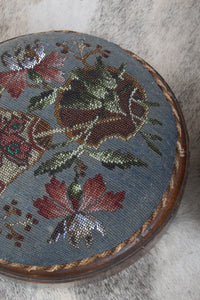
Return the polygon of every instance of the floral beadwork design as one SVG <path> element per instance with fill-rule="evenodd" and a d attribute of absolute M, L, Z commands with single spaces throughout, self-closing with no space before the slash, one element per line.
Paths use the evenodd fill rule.
<path fill-rule="evenodd" d="M 96 117 L 98 118 L 93 127 L 92 133 L 88 138 L 86 142 L 88 146 L 97 148 L 105 140 L 110 137 L 118 137 L 127 140 L 138 132 L 147 119 L 148 107 L 145 102 L 146 96 L 141 86 L 132 78 L 125 73 L 125 65 L 122 64 L 118 69 L 105 66 L 101 58 L 102 57 L 98 57 L 95 66 L 82 69 L 79 68 L 72 72 L 70 78 L 67 82 L 64 87 L 69 87 L 60 94 L 56 104 L 56 116 L 60 125 L 66 129 L 66 134 L 69 138 L 73 138 L 82 144 L 86 136 L 85 131 L 87 127 L 91 125 Z"/>
<path fill-rule="evenodd" d="M 123 171 L 133 167 L 147 167 L 148 163 L 130 152 L 124 152 L 119 148 L 106 147 L 102 149 L 101 145 L 109 139 L 120 139 L 125 142 L 138 135 L 144 140 L 149 148 L 161 157 L 162 153 L 159 148 L 159 143 L 163 139 L 158 135 L 149 132 L 150 126 L 161 126 L 162 124 L 159 120 L 151 118 L 150 110 L 154 107 L 160 106 L 155 102 L 149 101 L 142 85 L 128 73 L 126 63 L 118 64 L 114 66 L 105 63 L 113 53 L 99 45 L 95 47 L 84 41 L 69 46 L 64 42 L 57 42 L 56 46 L 59 52 L 51 52 L 47 56 L 43 44 L 37 39 L 33 44 L 27 43 L 23 46 L 17 45 L 12 54 L 5 52 L 1 55 L 1 61 L 8 72 L 0 72 L 0 96 L 6 89 L 12 98 L 18 98 L 24 91 L 26 86 L 39 93 L 34 93 L 27 104 L 27 113 L 0 109 L 0 195 L 6 187 L 20 174 L 40 160 L 44 151 L 49 150 L 45 161 L 40 163 L 33 172 L 35 176 L 42 175 L 46 173 L 51 176 L 50 183 L 45 185 L 47 194 L 40 198 L 34 198 L 33 206 L 38 210 L 38 214 L 47 219 L 59 219 L 47 242 L 51 244 L 56 243 L 62 237 L 68 236 L 69 243 L 78 248 L 83 239 L 87 247 L 92 245 L 93 238 L 92 234 L 95 229 L 103 238 L 106 233 L 106 227 L 96 216 L 100 212 L 112 213 L 123 208 L 122 202 L 125 198 L 125 191 L 106 191 L 106 178 L 100 174 L 92 175 L 82 186 L 79 179 L 86 176 L 87 166 L 82 158 L 86 156 L 97 161 L 111 173 L 117 168 Z M 53 104 L 54 116 L 48 115 L 48 119 L 53 117 L 58 126 L 51 128 L 47 122 L 31 113 L 38 110 L 42 111 Z M 68 185 L 56 179 L 55 174 L 72 168 L 76 172 L 72 183 L 70 180 Z M 62 68 L 67 57 L 78 62 L 77 66 L 66 75 L 58 68 Z M 6 238 L 22 238 L 15 234 L 12 224 L 7 224 L 11 234 Z M 35 224 L 28 216 L 25 223 L 27 232 L 31 224 Z M 57 135 L 55 141 L 52 145 L 53 135 Z M 59 143 L 59 133 L 62 133 L 62 139 Z M 145 125 L 149 125 L 145 130 Z"/>
<path fill-rule="evenodd" d="M 82 238 L 85 240 L 86 246 L 91 246 L 93 238 L 92 237 L 92 231 L 96 229 L 103 237 L 105 233 L 105 229 L 102 223 L 95 217 L 90 214 L 92 213 L 101 211 L 114 212 L 115 210 L 123 208 L 121 203 L 124 200 L 125 192 L 119 192 L 115 194 L 112 192 L 105 192 L 106 188 L 101 174 L 97 174 L 93 179 L 88 179 L 84 185 L 83 190 L 76 180 L 66 189 L 64 180 L 61 184 L 54 176 L 51 180 L 50 183 L 45 185 L 49 197 L 45 196 L 41 200 L 40 198 L 34 201 L 34 206 L 39 209 L 38 213 L 47 219 L 51 218 L 52 219 L 60 217 L 65 218 L 58 223 L 48 242 L 51 244 L 57 242 L 61 234 L 65 239 L 66 234 L 69 233 L 69 243 L 78 248 L 79 243 Z"/>
<path fill-rule="evenodd" d="M 2 165 L 3 156 L 5 156 L 11 161 L 15 163 L 19 166 L 26 166 L 28 162 L 28 158 L 30 155 L 31 148 L 32 148 L 30 144 L 25 141 L 25 139 L 21 137 L 18 133 L 22 132 L 27 121 L 28 120 L 24 116 L 20 117 L 13 115 L 12 116 L 9 122 L 5 117 L 3 121 L 1 115 L 0 126 L 0 168 Z"/>
<path fill-rule="evenodd" d="M 3 85 L 2 90 L 6 89 L 9 94 L 14 98 L 19 98 L 20 94 L 24 92 L 24 88 L 28 85 L 27 78 L 27 74 L 29 79 L 37 83 L 43 82 L 44 85 L 46 81 L 51 82 L 52 80 L 58 82 L 62 82 L 65 80 L 61 71 L 57 68 L 62 66 L 66 58 L 61 57 L 58 53 L 54 52 L 47 56 L 44 51 L 44 47 L 37 39 L 33 45 L 27 44 L 24 48 L 18 44 L 14 51 L 14 55 L 6 52 L 2 54 L 1 59 L 4 66 L 11 70 L 8 72 L 0 72 L 0 84 Z"/>
<path fill-rule="evenodd" d="M 147 166 L 146 162 L 129 152 L 123 153 L 119 150 L 108 149 L 103 151 L 98 150 L 99 146 L 108 139 L 113 138 L 119 138 L 126 141 L 138 134 L 146 141 L 147 146 L 159 155 L 163 155 L 162 154 L 155 142 L 163 139 L 159 136 L 141 129 L 146 124 L 154 126 L 163 124 L 159 120 L 149 117 L 150 108 L 158 105 L 157 103 L 149 101 L 143 88 L 135 79 L 126 73 L 126 64 L 122 63 L 118 68 L 109 66 L 104 63 L 103 58 L 106 59 L 111 55 L 110 51 L 97 44 L 96 49 L 90 50 L 91 45 L 83 42 L 78 45 L 79 56 L 70 50 L 66 44 L 57 43 L 57 47 L 62 47 L 61 53 L 72 56 L 83 64 L 84 68 L 78 67 L 71 71 L 68 78 L 63 86 L 54 88 L 44 91 L 39 96 L 33 96 L 30 100 L 29 111 L 40 110 L 44 109 L 49 105 L 55 104 L 55 116 L 61 128 L 56 128 L 54 133 L 61 132 L 65 132 L 68 139 L 59 143 L 51 145 L 49 149 L 54 149 L 63 148 L 72 143 L 78 143 L 77 149 L 58 152 L 45 162 L 43 162 L 35 172 L 35 175 L 47 173 L 51 175 L 71 167 L 78 158 L 85 154 L 98 161 L 104 166 L 111 170 L 117 168 L 126 169 L 132 166 Z M 96 57 L 95 64 L 91 66 L 87 63 L 87 59 L 94 54 L 101 55 Z"/>
<path fill-rule="evenodd" d="M 51 142 L 52 136 L 47 133 L 47 135 L 45 135 L 51 128 L 48 123 L 38 117 L 29 114 L 25 114 L 21 112 L 14 112 L 0 108 L 0 196 L 7 185 L 11 183 L 16 177 L 22 173 L 36 162 L 41 156 L 45 150 L 49 146 Z M 43 137 L 39 137 L 42 133 Z"/>

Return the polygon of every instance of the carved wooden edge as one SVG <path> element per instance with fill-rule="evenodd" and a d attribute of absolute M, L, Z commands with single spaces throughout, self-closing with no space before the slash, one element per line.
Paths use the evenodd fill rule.
<path fill-rule="evenodd" d="M 169 185 L 164 194 L 158 206 L 149 219 L 145 222 L 143 226 L 138 230 L 128 239 L 119 244 L 115 247 L 104 252 L 95 254 L 94 256 L 71 262 L 67 264 L 44 266 L 45 267 L 15 263 L 10 262 L 0 259 L 0 273 L 12 277 L 32 281 L 57 283 L 60 282 L 66 282 L 88 278 L 115 267 L 132 257 L 136 256 L 162 229 L 166 225 L 177 209 L 180 203 L 187 177 L 189 165 L 189 141 L 185 122 L 180 108 L 175 96 L 163 78 L 147 63 L 135 54 L 128 50 L 124 49 L 126 51 L 134 58 L 140 62 L 151 74 L 165 96 L 171 107 L 176 122 L 177 130 L 177 139 L 175 160 L 171 179 Z M 56 31 L 48 31 L 53 32 L 77 33 L 78 32 L 62 30 Z M 27 36 L 25 34 L 19 37 Z M 15 39 L 16 37 L 6 41 Z"/>

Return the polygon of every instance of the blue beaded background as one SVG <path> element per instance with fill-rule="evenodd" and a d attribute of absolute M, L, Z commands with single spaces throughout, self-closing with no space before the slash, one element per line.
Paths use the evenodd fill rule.
<path fill-rule="evenodd" d="M 81 158 L 88 167 L 86 178 L 82 179 L 82 185 L 89 178 L 93 178 L 97 174 L 101 173 L 108 191 L 118 192 L 125 191 L 124 208 L 113 212 L 101 212 L 93 213 L 103 224 L 106 229 L 106 234 L 104 238 L 97 232 L 93 231 L 94 242 L 90 249 L 86 248 L 83 242 L 80 243 L 80 248 L 76 249 L 61 237 L 58 243 L 51 245 L 46 242 L 57 224 L 62 218 L 48 220 L 37 213 L 38 209 L 33 206 L 33 200 L 46 195 L 45 184 L 50 182 L 50 177 L 46 174 L 35 177 L 33 173 L 37 169 L 41 162 L 49 158 L 50 153 L 46 151 L 38 162 L 19 176 L 7 187 L 0 200 L 0 219 L 6 214 L 2 207 L 14 198 L 18 201 L 18 208 L 31 212 L 40 222 L 32 228 L 30 232 L 23 232 L 24 240 L 20 248 L 15 247 L 13 242 L 0 235 L 1 248 L 0 253 L 0 258 L 11 262 L 42 266 L 67 263 L 94 255 L 114 247 L 132 235 L 146 222 L 158 205 L 169 183 L 172 173 L 176 149 L 177 133 L 175 120 L 170 106 L 162 92 L 149 72 L 136 60 L 130 54 L 114 44 L 98 38 L 84 34 L 57 32 L 51 32 L 24 36 L 8 41 L 0 45 L 0 55 L 6 51 L 11 52 L 18 42 L 33 42 L 38 38 L 45 47 L 45 52 L 48 56 L 52 51 L 61 51 L 55 44 L 59 42 L 65 42 L 76 52 L 75 42 L 85 41 L 95 48 L 98 44 L 112 52 L 104 61 L 106 65 L 118 68 L 122 62 L 127 63 L 126 73 L 135 78 L 145 90 L 148 100 L 152 102 L 157 102 L 161 106 L 150 108 L 149 117 L 156 118 L 162 122 L 162 126 L 143 125 L 143 129 L 147 132 L 161 136 L 163 140 L 156 142 L 162 153 L 162 157 L 155 153 L 147 146 L 145 141 L 139 134 L 127 141 L 115 138 L 107 140 L 99 146 L 99 150 L 110 149 L 115 150 L 128 151 L 148 163 L 148 167 L 134 167 L 124 170 L 118 168 L 111 170 L 104 167 L 98 162 L 83 154 Z M 38 93 L 35 89 L 25 88 L 25 92 L 16 99 L 11 98 L 9 94 L 3 93 L 0 99 L 0 107 L 11 110 L 18 110 L 26 113 L 30 98 Z M 52 105 L 41 111 L 37 110 L 33 113 L 45 120 L 53 127 L 59 126 L 54 116 L 54 106 Z M 69 55 L 64 63 L 64 67 L 60 68 L 65 74 L 65 79 L 72 69 L 83 66 L 77 60 Z M 73 170 L 69 169 L 56 174 L 56 180 L 65 181 L 66 186 L 71 183 L 74 176 Z M 53 137 L 53 142 L 61 142 L 65 135 L 59 134 Z M 95 56 L 88 57 L 88 64 L 93 65 L 95 61 Z M 0 62 L 0 72 L 7 71 L 5 67 Z M 57 151 L 53 150 L 51 154 Z"/>

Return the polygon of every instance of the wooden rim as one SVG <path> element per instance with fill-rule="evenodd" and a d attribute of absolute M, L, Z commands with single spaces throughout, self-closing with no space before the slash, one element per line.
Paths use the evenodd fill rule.
<path fill-rule="evenodd" d="M 142 59 L 135 54 L 125 49 L 124 50 L 137 60 L 149 71 L 160 88 L 171 107 L 176 122 L 177 132 L 176 152 L 174 165 L 170 183 L 156 209 L 148 220 L 144 223 L 142 227 L 138 230 L 129 238 L 113 248 L 93 256 L 66 264 L 56 265 L 52 265 L 43 267 L 9 262 L 4 260 L 0 259 L 0 273 L 16 278 L 32 281 L 57 283 L 58 282 L 67 282 L 81 279 L 85 279 L 105 271 L 120 264 L 129 258 L 133 257 L 157 235 L 173 215 L 179 205 L 187 177 L 189 161 L 189 143 L 187 131 L 184 119 L 178 103 L 172 91 L 162 77 L 148 64 Z M 75 31 L 48 31 L 51 32 L 77 33 Z"/>

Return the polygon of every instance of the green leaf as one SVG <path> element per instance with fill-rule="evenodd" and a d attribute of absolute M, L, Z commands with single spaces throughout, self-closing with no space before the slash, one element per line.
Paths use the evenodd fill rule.
<path fill-rule="evenodd" d="M 155 135 L 148 133 L 144 132 L 140 132 L 140 133 L 143 137 L 144 138 L 150 138 L 152 140 L 157 140 L 162 141 L 162 137 L 158 136 L 159 135 Z"/>
<path fill-rule="evenodd" d="M 154 146 L 156 145 L 150 142 L 150 141 L 146 139 L 146 142 L 149 147 L 155 152 L 159 155 L 162 156 L 162 154 L 158 147 L 156 146 Z"/>
<path fill-rule="evenodd" d="M 104 86 L 103 78 L 99 76 L 102 76 L 102 74 L 98 74 L 98 78 L 97 76 L 93 78 L 88 78 L 85 71 L 79 68 L 78 68 L 75 70 L 70 72 L 71 76 L 72 79 L 81 81 L 83 85 L 83 89 L 85 86 L 85 90 L 90 94 L 90 98 L 92 96 L 98 99 L 102 99 L 107 93 L 107 89 L 105 85 Z"/>
<path fill-rule="evenodd" d="M 86 75 L 88 74 L 86 73 L 90 71 L 85 71 L 84 69 L 78 68 L 70 72 L 71 78 L 75 80 L 75 79 L 81 81 L 89 93 L 96 97 L 94 98 L 102 99 L 104 98 L 108 91 L 106 90 L 112 90 L 116 89 L 117 85 L 116 79 L 115 79 L 105 65 L 104 65 L 101 57 L 97 57 L 97 61 L 95 65 L 94 73 L 90 76 Z"/>
<path fill-rule="evenodd" d="M 118 70 L 118 76 L 122 81 L 124 79 L 123 76 L 126 70 L 126 64 L 124 63 L 122 63 Z"/>
<path fill-rule="evenodd" d="M 35 170 L 34 174 L 35 176 L 44 174 L 45 173 L 49 173 L 50 175 L 54 175 L 55 173 L 60 172 L 64 169 L 70 168 L 75 160 L 76 160 L 76 156 L 74 153 L 74 151 L 69 151 L 65 152 L 60 152 L 55 154 L 52 158 L 48 160 L 44 163 L 43 162 L 39 168 Z"/>
<path fill-rule="evenodd" d="M 149 121 L 147 122 L 153 125 L 161 125 L 162 127 L 162 122 L 158 121 L 160 120 L 150 118 L 146 120 Z"/>
<path fill-rule="evenodd" d="M 118 167 L 122 169 L 126 169 L 131 167 L 132 166 L 147 166 L 147 164 L 130 153 L 129 152 L 125 153 L 121 153 L 121 151 L 119 150 L 113 151 L 109 149 L 108 150 L 96 152 L 91 152 L 87 150 L 86 152 L 93 158 L 101 162 L 103 166 L 104 166 L 111 170 L 115 168 L 116 167 Z"/>
<path fill-rule="evenodd" d="M 92 110 L 100 108 L 105 107 L 105 109 L 113 113 L 118 113 L 125 114 L 121 109 L 119 102 L 119 98 L 116 91 L 117 83 L 117 78 L 124 75 L 125 69 L 125 64 L 122 64 L 119 69 L 117 74 L 113 75 L 104 64 L 101 57 L 97 57 L 96 61 L 95 68 L 91 70 L 87 70 L 79 68 L 77 68 L 69 73 L 72 80 L 71 84 L 71 88 L 64 92 L 62 101 L 61 105 L 68 108 L 72 108 L 84 110 Z"/>
<path fill-rule="evenodd" d="M 162 141 L 162 138 L 160 136 L 149 134 L 151 133 L 141 132 L 140 133 L 141 135 L 145 140 L 148 146 L 155 152 L 161 156 L 162 156 L 162 154 L 158 147 L 150 141 L 149 140 L 149 139 L 153 140 L 157 140 Z"/>
<path fill-rule="evenodd" d="M 111 91 L 105 96 L 104 101 L 104 105 L 105 109 L 111 112 L 112 113 L 120 113 L 126 115 L 122 110 L 119 104 L 119 100 L 120 100 L 116 92 L 117 91 Z"/>
<path fill-rule="evenodd" d="M 76 69 L 70 72 L 70 77 L 74 80 L 78 80 L 82 82 L 83 86 L 83 88 L 85 87 L 88 93 L 98 99 L 100 99 L 104 97 L 107 92 L 106 88 L 101 84 L 99 82 L 98 78 L 89 78 L 84 70 L 80 68 L 76 68 Z"/>
<path fill-rule="evenodd" d="M 115 78 L 114 78 L 110 72 L 104 64 L 102 60 L 102 57 L 97 57 L 96 67 L 97 79 L 98 84 L 101 85 L 106 88 L 109 89 L 113 90 L 114 89 L 117 87 L 117 83 Z"/>
<path fill-rule="evenodd" d="M 160 104 L 156 102 L 144 101 L 144 105 L 145 104 L 150 107 L 159 107 L 160 105 Z"/>
<path fill-rule="evenodd" d="M 40 94 L 40 95 L 32 97 L 30 100 L 30 106 L 29 104 L 28 109 L 30 112 L 37 109 L 41 110 L 45 108 L 48 104 L 52 104 L 56 101 L 57 95 L 57 89 L 50 89 L 52 90 L 45 91 Z"/>
<path fill-rule="evenodd" d="M 84 110 L 90 110 L 97 109 L 102 107 L 102 102 L 94 96 L 87 91 L 85 90 L 79 90 L 75 88 L 72 87 L 72 88 L 64 92 L 62 101 L 61 105 L 64 107 L 68 108 L 72 108 Z"/>
<path fill-rule="evenodd" d="M 32 69 L 28 69 L 28 75 L 31 80 L 37 83 L 41 83 L 43 81 L 42 77 L 39 73 Z"/>

